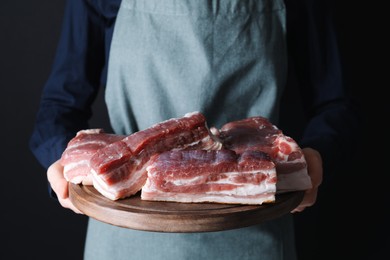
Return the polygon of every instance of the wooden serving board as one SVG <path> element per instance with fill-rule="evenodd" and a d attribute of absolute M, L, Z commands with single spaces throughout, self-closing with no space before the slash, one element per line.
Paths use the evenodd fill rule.
<path fill-rule="evenodd" d="M 267 220 L 273 219 L 288 213 L 298 205 L 302 200 L 304 192 L 300 191 L 276 195 L 276 201 L 273 203 L 269 203 L 261 205 L 247 205 L 208 203 L 186 203 L 145 201 L 140 199 L 140 193 L 125 199 L 113 201 L 103 196 L 92 186 L 87 186 L 70 184 L 69 189 L 69 196 L 74 205 L 86 215 L 103 222 L 122 227 L 139 230 L 163 232 L 203 232 L 218 231 L 239 228 L 262 223 Z"/>

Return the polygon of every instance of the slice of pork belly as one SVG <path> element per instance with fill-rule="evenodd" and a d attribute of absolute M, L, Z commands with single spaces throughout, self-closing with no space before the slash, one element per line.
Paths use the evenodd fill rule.
<path fill-rule="evenodd" d="M 190 203 L 208 202 L 234 204 L 259 204 L 275 201 L 276 181 L 276 172 L 275 165 L 268 155 L 262 152 L 256 151 L 246 151 L 239 155 L 233 151 L 224 149 L 222 150 L 197 150 L 169 151 L 153 156 L 147 168 L 148 176 L 146 183 L 142 189 L 141 194 L 141 199 L 145 200 L 160 201 L 166 201 Z"/>
<path fill-rule="evenodd" d="M 271 159 L 275 162 L 278 177 L 277 188 L 277 193 L 299 190 L 306 190 L 312 188 L 311 180 L 308 174 L 306 162 L 302 151 L 296 142 L 290 137 L 283 134 L 284 133 L 264 117 L 251 117 L 246 119 L 230 122 L 224 125 L 219 131 L 219 137 L 226 148 L 231 149 L 239 153 L 250 150 L 262 151 L 270 155 Z"/>
<path fill-rule="evenodd" d="M 187 114 L 180 118 L 173 118 L 156 124 L 144 130 L 136 132 L 117 142 L 111 144 L 104 148 L 99 150 L 91 159 L 92 177 L 94 187 L 102 194 L 108 198 L 114 200 L 131 196 L 139 191 L 146 182 L 147 174 L 146 169 L 149 160 L 152 155 L 166 151 L 172 150 L 191 149 L 220 149 L 223 145 L 216 139 L 214 139 L 207 126 L 205 117 L 200 112 L 193 112 Z"/>
<path fill-rule="evenodd" d="M 62 155 L 60 161 L 64 168 L 64 176 L 67 181 L 77 184 L 82 183 L 85 185 L 91 185 L 92 183 L 90 176 L 91 171 L 90 164 L 90 160 L 97 150 L 106 146 L 111 143 L 118 141 L 124 138 L 126 136 L 105 133 L 103 129 L 88 129 L 77 132 L 75 137 L 68 142 L 67 146 Z"/>

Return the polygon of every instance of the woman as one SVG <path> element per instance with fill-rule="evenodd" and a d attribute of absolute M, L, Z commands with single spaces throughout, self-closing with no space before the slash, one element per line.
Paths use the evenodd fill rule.
<path fill-rule="evenodd" d="M 46 168 L 51 190 L 63 207 L 81 213 L 68 199 L 67 184 L 58 161 L 68 142 L 78 130 L 87 129 L 92 105 L 100 86 L 105 86 L 105 97 L 112 127 L 116 134 L 129 134 L 148 127 L 155 123 L 193 111 L 202 111 L 210 125 L 219 126 L 227 122 L 258 115 L 269 118 L 274 124 L 278 124 L 280 100 L 287 81 L 288 62 L 286 32 L 286 7 L 282 0 L 241 1 L 237 0 L 201 0 L 197 1 L 155 0 L 88 1 L 68 0 L 66 7 L 63 29 L 53 69 L 43 91 L 41 104 L 31 142 L 31 149 L 41 163 Z M 292 216 L 288 214 L 260 225 L 234 230 L 205 233 L 165 233 L 137 231 L 109 225 L 93 219 L 89 220 L 85 252 L 86 259 L 296 259 Z M 342 137 L 333 131 L 335 120 L 325 121 L 349 106 L 342 85 L 328 85 L 315 83 L 304 86 L 312 90 L 303 94 L 312 115 L 300 144 L 304 151 L 314 188 L 307 191 L 304 200 L 293 212 L 298 212 L 315 203 L 318 188 L 322 180 L 322 160 L 332 153 Z M 311 55 L 310 50 L 305 50 L 307 55 Z M 306 61 L 312 58 L 303 56 Z"/>

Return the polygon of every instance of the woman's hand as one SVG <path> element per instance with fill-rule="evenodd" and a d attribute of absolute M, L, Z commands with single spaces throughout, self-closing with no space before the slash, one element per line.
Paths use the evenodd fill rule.
<path fill-rule="evenodd" d="M 79 214 L 83 214 L 82 212 L 75 207 L 69 198 L 68 189 L 68 182 L 64 177 L 63 171 L 63 167 L 60 162 L 60 160 L 59 160 L 55 162 L 48 168 L 47 173 L 47 178 L 51 186 L 51 187 L 56 194 L 59 202 L 62 206 L 62 207 L 70 209 Z"/>
<path fill-rule="evenodd" d="M 318 188 L 322 182 L 323 176 L 322 159 L 320 154 L 317 150 L 310 148 L 303 148 L 302 150 L 304 154 L 307 164 L 308 173 L 311 179 L 312 183 L 312 188 L 306 191 L 303 199 L 301 203 L 295 209 L 291 211 L 293 213 L 302 211 L 307 207 L 313 206 L 317 198 Z"/>

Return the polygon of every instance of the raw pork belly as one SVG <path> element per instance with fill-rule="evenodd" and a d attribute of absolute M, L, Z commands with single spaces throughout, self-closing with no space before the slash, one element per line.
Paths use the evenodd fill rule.
<path fill-rule="evenodd" d="M 270 155 L 271 159 L 276 163 L 276 170 L 278 175 L 277 188 L 278 193 L 296 190 L 306 190 L 312 187 L 311 180 L 307 172 L 307 165 L 302 151 L 296 142 L 290 137 L 284 135 L 283 132 L 265 118 L 263 117 L 253 117 L 245 119 L 231 122 L 224 125 L 219 132 L 219 137 L 227 149 L 233 150 L 239 154 L 249 150 L 256 151 L 262 151 Z"/>
<path fill-rule="evenodd" d="M 78 131 L 74 138 L 70 140 L 65 150 L 62 155 L 61 159 L 61 163 L 64 167 L 64 176 L 67 181 L 77 184 L 82 183 L 85 185 L 92 184 L 90 176 L 91 170 L 90 165 L 90 161 L 91 157 L 95 154 L 97 150 L 106 146 L 111 143 L 118 141 L 124 138 L 126 136 L 105 133 L 103 129 L 90 129 Z"/>
<path fill-rule="evenodd" d="M 128 197 L 138 192 L 146 182 L 147 174 L 146 169 L 149 160 L 152 155 L 171 150 L 192 149 L 219 149 L 223 146 L 218 140 L 214 140 L 207 126 L 205 117 L 199 112 L 185 114 L 183 118 L 173 118 L 154 125 L 149 128 L 134 133 L 117 142 L 111 144 L 97 151 L 95 155 L 91 158 L 92 178 L 94 187 L 102 194 L 106 197 L 113 200 Z"/>
<path fill-rule="evenodd" d="M 275 165 L 267 154 L 257 151 L 246 151 L 239 155 L 230 150 L 186 150 L 184 151 L 169 151 L 153 156 L 147 169 L 148 175 L 147 181 L 141 192 L 141 199 L 146 200 L 164 201 L 185 202 L 189 203 L 196 202 L 211 202 L 235 204 L 261 204 L 265 202 L 272 202 L 275 200 L 276 182 L 276 174 Z"/>

